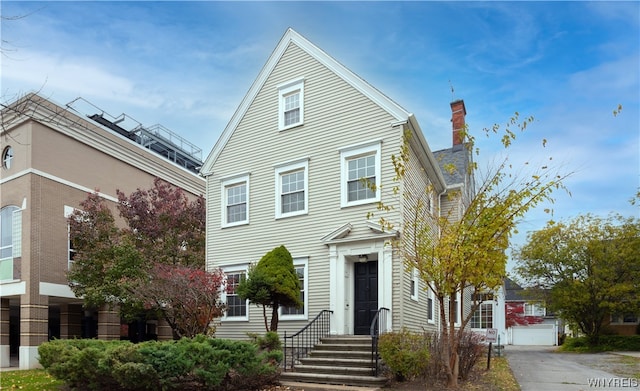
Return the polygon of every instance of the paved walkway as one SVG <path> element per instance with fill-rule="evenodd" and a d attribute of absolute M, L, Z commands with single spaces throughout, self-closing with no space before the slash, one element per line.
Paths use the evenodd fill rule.
<path fill-rule="evenodd" d="M 517 381 L 520 385 L 522 391 L 575 391 L 598 390 L 607 391 L 640 390 L 640 379 L 625 379 L 610 373 L 588 367 L 571 360 L 571 355 L 554 353 L 555 347 L 543 346 L 518 346 L 508 345 L 505 349 L 505 355 Z M 636 356 L 636 353 L 626 354 Z"/>

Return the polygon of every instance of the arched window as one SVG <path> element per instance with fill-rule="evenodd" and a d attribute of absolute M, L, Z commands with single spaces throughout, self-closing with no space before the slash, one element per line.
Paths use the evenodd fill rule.
<path fill-rule="evenodd" d="M 10 169 L 12 165 L 13 155 L 13 150 L 11 146 L 7 146 L 3 151 L 2 154 L 2 167 L 6 169 Z"/>
<path fill-rule="evenodd" d="M 20 208 L 16 206 L 8 206 L 0 209 L 0 280 L 13 280 L 13 259 L 21 256 L 21 231 L 22 227 L 21 212 Z"/>

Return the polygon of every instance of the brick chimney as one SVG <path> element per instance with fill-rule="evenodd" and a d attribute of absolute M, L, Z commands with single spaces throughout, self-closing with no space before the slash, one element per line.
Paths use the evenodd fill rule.
<path fill-rule="evenodd" d="M 457 100 L 450 103 L 452 114 L 451 123 L 452 121 L 452 131 L 453 149 L 461 148 L 464 140 L 461 131 L 464 131 L 465 127 L 465 123 L 466 109 L 463 100 Z"/>

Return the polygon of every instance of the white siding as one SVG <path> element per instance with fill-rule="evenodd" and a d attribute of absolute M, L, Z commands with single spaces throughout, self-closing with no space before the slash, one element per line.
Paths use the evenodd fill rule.
<path fill-rule="evenodd" d="M 382 181 L 392 178 L 391 154 L 397 154 L 400 143 L 399 135 L 390 128 L 394 118 L 296 46 L 291 44 L 240 122 L 218 158 L 208 179 L 207 206 L 207 260 L 209 267 L 215 267 L 257 261 L 268 251 L 283 243 L 294 257 L 308 257 L 309 271 L 309 321 L 321 310 L 329 308 L 329 270 L 327 246 L 320 242 L 321 238 L 345 223 L 365 220 L 368 211 L 375 211 L 375 203 L 340 209 L 340 157 L 339 148 L 376 139 L 382 139 Z M 303 157 L 309 158 L 309 214 L 275 220 L 274 165 Z M 222 229 L 220 225 L 221 198 L 220 191 L 220 179 L 234 174 L 249 174 L 251 183 L 250 204 L 250 224 Z M 305 97 L 304 125 L 283 131 L 278 131 L 278 84 L 304 76 Z M 261 308 L 250 306 L 250 322 L 229 324 L 223 323 L 218 327 L 217 336 L 242 338 L 246 332 L 264 332 Z M 307 321 L 280 321 L 279 330 L 296 331 Z"/>

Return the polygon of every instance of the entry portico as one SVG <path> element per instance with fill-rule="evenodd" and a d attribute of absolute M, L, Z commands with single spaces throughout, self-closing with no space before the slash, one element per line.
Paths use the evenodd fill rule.
<path fill-rule="evenodd" d="M 397 235 L 397 231 L 383 232 L 380 226 L 371 222 L 366 222 L 369 233 L 349 235 L 354 231 L 352 224 L 346 224 L 322 240 L 329 248 L 329 257 L 330 291 L 329 296 L 330 308 L 333 312 L 333 320 L 331 324 L 331 333 L 337 335 L 368 334 L 370 325 L 373 317 L 379 308 L 388 308 L 392 314 L 393 302 L 392 298 L 393 288 L 393 251 L 389 240 Z"/>

